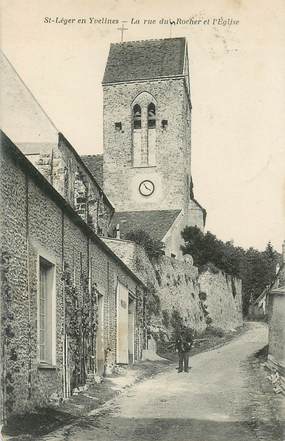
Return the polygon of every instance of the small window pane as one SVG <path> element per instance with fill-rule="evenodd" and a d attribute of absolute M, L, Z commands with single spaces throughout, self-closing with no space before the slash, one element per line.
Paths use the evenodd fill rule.
<path fill-rule="evenodd" d="M 154 104 L 152 103 L 150 103 L 148 107 L 148 128 L 155 128 L 156 126 L 156 109 Z"/>
<path fill-rule="evenodd" d="M 141 107 L 137 104 L 136 104 L 133 109 L 133 125 L 134 129 L 141 129 Z"/>

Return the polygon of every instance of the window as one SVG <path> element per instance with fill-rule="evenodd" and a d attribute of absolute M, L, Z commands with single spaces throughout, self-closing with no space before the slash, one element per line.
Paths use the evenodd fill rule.
<path fill-rule="evenodd" d="M 148 128 L 155 128 L 156 126 L 156 112 L 155 105 L 152 103 L 151 102 L 148 106 Z"/>
<path fill-rule="evenodd" d="M 54 290 L 55 286 L 54 277 L 55 272 L 54 269 L 54 265 L 42 257 L 40 257 L 39 262 L 39 300 L 38 307 L 39 305 L 38 318 L 39 328 L 38 332 L 39 340 L 39 359 L 41 364 L 48 364 L 50 365 L 55 364 L 55 353 L 54 355 L 55 338 L 54 307 Z"/>
<path fill-rule="evenodd" d="M 115 125 L 115 130 L 117 131 L 121 131 L 122 129 L 122 123 L 120 122 L 116 122 Z"/>
<path fill-rule="evenodd" d="M 133 125 L 134 129 L 141 129 L 141 107 L 137 104 L 136 104 L 133 109 Z"/>
<path fill-rule="evenodd" d="M 132 158 L 134 167 L 148 167 L 156 165 L 156 129 L 157 107 L 155 97 L 145 91 L 138 94 L 132 104 L 131 110 L 132 126 Z"/>

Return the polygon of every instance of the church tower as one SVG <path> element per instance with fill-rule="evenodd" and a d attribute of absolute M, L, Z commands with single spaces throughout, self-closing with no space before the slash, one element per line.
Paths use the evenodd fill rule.
<path fill-rule="evenodd" d="M 193 197 L 191 171 L 191 104 L 187 44 L 185 38 L 169 38 L 165 39 L 125 42 L 111 45 L 103 81 L 104 107 L 104 159 L 103 170 L 104 190 L 113 204 L 117 212 L 142 212 L 180 210 L 183 214 L 185 225 L 196 225 L 203 229 L 205 214 L 202 208 Z"/>

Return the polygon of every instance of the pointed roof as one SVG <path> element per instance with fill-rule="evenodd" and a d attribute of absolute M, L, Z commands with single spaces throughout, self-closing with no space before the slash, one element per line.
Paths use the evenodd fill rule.
<path fill-rule="evenodd" d="M 110 50 L 103 80 L 103 84 L 135 80 L 184 75 L 185 56 L 187 53 L 185 37 L 181 38 L 172 38 L 152 40 L 133 41 L 114 44 L 111 44 Z"/>
<path fill-rule="evenodd" d="M 173 224 L 179 214 L 180 214 L 181 210 L 154 210 L 150 211 L 139 211 L 119 212 L 115 212 L 115 213 L 112 219 L 111 227 L 115 228 L 118 223 L 120 227 L 121 238 L 124 238 L 128 232 L 142 230 L 149 234 L 153 239 L 161 241 L 169 230 Z"/>

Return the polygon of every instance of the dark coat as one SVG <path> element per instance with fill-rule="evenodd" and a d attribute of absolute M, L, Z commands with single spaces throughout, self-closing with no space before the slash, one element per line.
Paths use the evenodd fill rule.
<path fill-rule="evenodd" d="M 177 337 L 176 342 L 176 348 L 178 351 L 179 352 L 189 352 L 193 344 L 193 339 L 191 335 L 186 335 L 182 333 Z"/>

